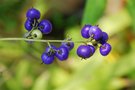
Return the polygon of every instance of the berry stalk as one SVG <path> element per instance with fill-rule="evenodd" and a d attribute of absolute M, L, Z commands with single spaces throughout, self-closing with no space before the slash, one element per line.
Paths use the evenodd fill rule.
<path fill-rule="evenodd" d="M 51 43 L 51 42 L 55 43 L 68 42 L 81 43 L 91 42 L 91 40 L 81 40 L 75 41 L 71 40 L 73 41 L 65 40 L 44 40 L 38 39 L 34 39 L 20 38 L 0 38 L 0 41 L 29 41 L 42 42 L 49 43 L 47 42 Z"/>

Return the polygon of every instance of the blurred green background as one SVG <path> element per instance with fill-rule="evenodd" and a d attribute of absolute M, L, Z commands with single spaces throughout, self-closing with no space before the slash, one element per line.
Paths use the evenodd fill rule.
<path fill-rule="evenodd" d="M 32 44 L 29 44 L 24 41 L 0 41 L 0 90 L 135 90 L 135 0 L 0 0 L 0 38 L 13 37 L 23 37 L 23 35 L 26 31 L 24 28 L 24 23 L 26 19 L 26 13 L 29 8 L 33 7 L 41 11 L 41 19 L 47 19 L 51 21 L 53 25 L 53 30 L 50 35 L 45 35 L 43 39 L 56 39 L 60 40 L 65 38 L 68 34 L 75 40 L 84 40 L 80 34 L 81 27 L 86 24 L 98 25 L 104 31 L 108 33 L 110 38 L 108 42 L 112 45 L 112 51 L 108 56 L 104 57 L 100 55 L 99 50 L 90 58 L 86 60 L 81 60 L 76 54 L 76 50 L 79 44 L 75 44 L 75 47 L 70 53 L 68 60 L 61 62 L 56 59 L 54 63 L 50 65 L 41 64 L 41 54 L 45 51 L 46 43 L 42 43 L 36 42 Z M 55 45 L 59 47 L 60 43 L 53 43 Z"/>

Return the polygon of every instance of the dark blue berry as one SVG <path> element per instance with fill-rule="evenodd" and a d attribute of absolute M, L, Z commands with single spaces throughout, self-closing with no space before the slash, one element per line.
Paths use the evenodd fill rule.
<path fill-rule="evenodd" d="M 32 19 L 39 19 L 40 17 L 40 13 L 37 9 L 33 8 L 32 8 L 28 10 L 26 14 L 26 17 Z"/>
<path fill-rule="evenodd" d="M 27 20 L 28 20 L 32 23 L 34 23 L 34 19 L 35 20 L 37 19 L 27 18 Z"/>
<path fill-rule="evenodd" d="M 47 47 L 46 48 L 45 52 L 51 54 L 51 55 L 55 55 L 57 48 L 53 45 L 52 44 L 50 48 L 49 46 Z"/>
<path fill-rule="evenodd" d="M 111 45 L 107 43 L 104 44 L 100 46 L 100 51 L 101 55 L 105 56 L 108 55 L 111 50 Z"/>
<path fill-rule="evenodd" d="M 74 45 L 74 43 L 72 42 L 62 42 L 62 46 L 66 47 L 69 51 L 73 49 Z"/>
<path fill-rule="evenodd" d="M 56 54 L 55 54 L 57 58 L 61 61 L 66 60 L 68 58 L 69 52 L 67 48 L 62 46 L 59 48 L 58 47 Z"/>
<path fill-rule="evenodd" d="M 95 47 L 91 45 L 87 45 L 91 48 L 91 53 L 92 51 L 91 56 L 95 53 Z"/>
<path fill-rule="evenodd" d="M 91 37 L 96 40 L 98 40 L 102 37 L 102 33 L 101 29 L 97 26 L 91 26 L 89 32 L 90 37 Z"/>
<path fill-rule="evenodd" d="M 53 63 L 54 59 L 54 55 L 51 55 L 47 53 L 43 53 L 41 57 L 43 63 L 45 64 L 49 64 Z"/>
<path fill-rule="evenodd" d="M 81 33 L 82 37 L 87 38 L 89 38 L 90 37 L 89 32 L 91 25 L 86 25 L 82 28 Z"/>
<path fill-rule="evenodd" d="M 32 22 L 31 21 L 27 19 L 25 22 L 24 27 L 25 25 L 25 29 L 29 31 L 32 30 L 33 26 L 32 27 Z"/>
<path fill-rule="evenodd" d="M 40 29 L 42 33 L 45 34 L 49 34 L 52 30 L 52 23 L 51 25 L 50 21 L 46 20 L 42 20 L 39 24 L 38 27 L 39 31 Z"/>
<path fill-rule="evenodd" d="M 102 44 L 103 44 L 107 42 L 108 40 L 108 34 L 106 32 L 102 32 L 102 36 L 100 40 L 98 41 Z"/>
<path fill-rule="evenodd" d="M 80 57 L 86 59 L 84 58 L 88 58 L 92 55 L 92 51 L 90 47 L 91 46 L 85 45 L 80 45 L 77 50 L 77 55 Z"/>

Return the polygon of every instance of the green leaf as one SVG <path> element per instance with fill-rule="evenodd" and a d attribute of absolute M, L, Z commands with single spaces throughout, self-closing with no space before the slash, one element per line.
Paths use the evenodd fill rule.
<path fill-rule="evenodd" d="M 127 10 L 125 9 L 120 9 L 122 10 L 117 13 L 113 14 L 112 14 L 102 18 L 102 20 L 98 21 L 99 26 L 103 31 L 108 33 L 110 36 L 115 34 L 119 32 L 123 32 L 122 31 L 127 29 L 125 28 L 128 28 L 131 24 L 131 18 Z"/>
<path fill-rule="evenodd" d="M 82 23 L 82 25 L 87 24 L 95 24 L 98 20 L 103 14 L 107 1 L 108 0 L 87 0 L 86 3 L 86 5 L 83 18 Z"/>
<path fill-rule="evenodd" d="M 32 90 L 46 90 L 48 83 L 47 85 L 48 81 L 50 75 L 46 72 L 43 72 L 36 80 L 34 86 L 33 84 L 34 88 L 33 86 Z"/>
<path fill-rule="evenodd" d="M 18 82 L 13 78 L 12 78 L 6 82 L 6 87 L 7 85 L 8 90 L 22 90 L 22 88 L 20 84 L 18 84 Z"/>
<path fill-rule="evenodd" d="M 28 61 L 24 60 L 21 60 L 21 61 L 18 65 L 16 69 L 16 78 L 18 82 L 22 83 L 22 81 L 24 78 L 25 76 L 26 78 L 27 73 L 28 75 L 29 69 L 30 63 L 29 65 Z"/>
<path fill-rule="evenodd" d="M 132 18 L 132 24 L 134 32 L 135 32 L 135 0 L 127 0 L 127 7 L 130 14 Z"/>
<path fill-rule="evenodd" d="M 17 42 L 9 42 L 1 41 L 0 44 L 0 55 L 1 59 L 5 59 L 5 61 L 10 62 L 10 61 L 13 62 L 15 59 L 15 58 L 19 58 L 20 56 L 25 54 L 23 51 L 23 49 L 21 49 Z M 10 46 L 9 47 L 9 45 L 10 45 Z M 12 61 L 12 60 L 13 60 L 13 61 Z"/>

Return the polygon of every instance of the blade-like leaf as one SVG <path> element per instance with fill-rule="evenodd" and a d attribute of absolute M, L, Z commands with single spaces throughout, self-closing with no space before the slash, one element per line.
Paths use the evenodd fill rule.
<path fill-rule="evenodd" d="M 127 0 L 127 7 L 130 14 L 132 18 L 132 22 L 134 33 L 135 31 L 135 0 Z"/>
<path fill-rule="evenodd" d="M 95 24 L 97 21 L 103 14 L 106 4 L 107 0 L 87 0 L 86 3 L 86 4 L 83 17 L 82 24 L 82 25 L 87 24 Z"/>

